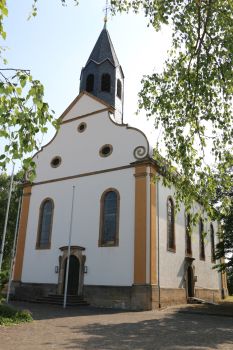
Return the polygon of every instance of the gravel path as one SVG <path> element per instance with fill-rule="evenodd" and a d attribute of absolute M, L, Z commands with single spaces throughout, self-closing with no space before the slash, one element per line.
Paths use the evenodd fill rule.
<path fill-rule="evenodd" d="M 127 312 L 90 308 L 68 308 L 64 310 L 60 307 L 56 306 L 21 303 L 14 302 L 15 306 L 28 309 L 32 312 L 34 319 L 32 323 L 18 325 L 9 327 L 0 327 L 0 350 L 45 350 L 50 349 L 105 350 L 124 350 L 128 349 L 141 350 L 173 349 L 198 350 L 216 349 L 233 350 L 233 310 L 225 307 L 188 306 L 174 307 L 158 311 L 138 312 Z"/>

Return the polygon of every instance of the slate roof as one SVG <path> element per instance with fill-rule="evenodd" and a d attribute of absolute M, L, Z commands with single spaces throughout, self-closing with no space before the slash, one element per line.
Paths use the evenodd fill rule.
<path fill-rule="evenodd" d="M 115 68 L 116 67 L 120 65 L 113 46 L 110 36 L 106 28 L 103 28 L 91 53 L 87 61 L 86 65 L 91 61 L 93 61 L 97 63 L 101 63 L 107 59 L 109 59 Z"/>

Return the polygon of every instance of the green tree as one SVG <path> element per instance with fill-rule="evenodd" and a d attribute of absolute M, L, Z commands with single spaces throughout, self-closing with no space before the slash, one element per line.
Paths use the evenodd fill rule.
<path fill-rule="evenodd" d="M 154 157 L 161 163 L 159 156 L 161 150 L 166 160 L 167 176 L 165 181 L 176 183 L 177 199 L 185 203 L 188 210 L 196 196 L 197 187 L 199 191 L 199 198 L 211 217 L 215 212 L 210 204 L 216 196 L 216 191 L 220 183 L 227 193 L 231 185 L 231 181 L 228 170 L 233 164 L 232 144 L 233 132 L 232 104 L 233 82 L 233 0 L 150 0 L 111 0 L 111 8 L 113 13 L 132 10 L 136 13 L 143 12 L 148 21 L 148 25 L 152 25 L 157 32 L 164 25 L 170 25 L 172 32 L 172 46 L 161 74 L 156 73 L 143 77 L 142 84 L 142 89 L 139 94 L 139 107 L 146 110 L 148 116 L 154 118 L 155 128 L 161 128 L 165 152 L 158 146 Z M 221 200 L 221 209 L 223 213 L 228 210 L 230 201 L 228 196 L 223 196 Z M 175 172 L 173 164 L 181 176 L 173 176 Z"/>
<path fill-rule="evenodd" d="M 3 270 L 8 270 L 10 265 L 11 257 L 11 253 L 13 244 L 15 229 L 18 207 L 21 194 L 22 186 L 21 186 L 23 178 L 23 172 L 20 172 L 14 176 L 14 180 L 9 211 L 7 230 L 5 244 L 3 260 Z M 2 238 L 4 226 L 6 211 L 8 197 L 8 193 L 10 185 L 10 176 L 3 172 L 0 176 L 0 247 L 2 243 Z"/>
<path fill-rule="evenodd" d="M 26 155 L 38 149 L 36 138 L 37 133 L 43 133 L 47 131 L 47 123 L 51 121 L 56 128 L 57 124 L 53 116 L 53 111 L 50 111 L 48 104 L 44 100 L 44 90 L 43 86 L 39 80 L 33 78 L 28 69 L 23 69 L 11 68 L 7 66 L 7 61 L 4 55 L 4 48 L 0 45 L 0 59 L 2 63 L 0 70 L 0 141 L 4 148 L 0 150 L 0 169 L 6 169 L 6 165 L 11 161 L 17 159 L 22 160 L 24 170 L 30 168 L 34 169 L 34 162 Z M 7 35 L 4 29 L 4 17 L 8 16 L 7 0 L 0 0 L 0 39 L 5 40 Z M 35 16 L 37 12 L 37 0 L 32 1 L 32 7 L 31 16 Z M 59 0 L 65 6 L 66 0 Z M 77 4 L 77 0 L 72 0 Z"/>
<path fill-rule="evenodd" d="M 228 282 L 232 281 L 231 282 L 231 288 L 233 288 L 233 284 L 232 286 L 233 280 L 233 193 L 232 196 L 232 200 L 229 213 L 228 214 L 223 216 L 221 222 L 222 220 L 222 229 L 220 233 L 220 241 L 217 245 L 216 250 L 216 258 L 219 259 L 225 258 L 220 264 L 216 265 L 216 269 L 217 268 L 221 271 L 226 271 L 228 276 Z"/>

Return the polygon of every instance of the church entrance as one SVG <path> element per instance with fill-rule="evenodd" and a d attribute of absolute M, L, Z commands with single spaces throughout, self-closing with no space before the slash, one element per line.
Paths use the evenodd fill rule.
<path fill-rule="evenodd" d="M 70 257 L 69 266 L 68 279 L 67 294 L 70 295 L 78 295 L 79 281 L 80 265 L 79 260 L 76 256 L 72 255 Z M 65 289 L 66 272 L 67 262 L 67 258 L 66 258 L 64 270 L 63 290 L 63 294 Z"/>
<path fill-rule="evenodd" d="M 192 266 L 188 266 L 187 271 L 187 289 L 188 297 L 194 297 L 194 284 L 193 271 Z"/>

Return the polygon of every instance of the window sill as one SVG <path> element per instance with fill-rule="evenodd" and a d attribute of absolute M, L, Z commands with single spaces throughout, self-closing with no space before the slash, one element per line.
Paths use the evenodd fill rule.
<path fill-rule="evenodd" d="M 186 251 L 185 256 L 185 257 L 189 257 L 192 258 L 192 253 L 187 253 Z"/>
<path fill-rule="evenodd" d="M 49 244 L 49 245 L 41 247 L 42 246 L 38 246 L 36 245 L 35 249 L 38 250 L 47 250 L 51 249 L 51 244 Z"/>
<path fill-rule="evenodd" d="M 119 242 L 112 241 L 110 242 L 99 242 L 98 246 L 101 247 L 117 247 L 119 246 Z"/>
<path fill-rule="evenodd" d="M 176 253 L 176 248 L 171 248 L 167 247 L 167 251 L 174 253 Z"/>

